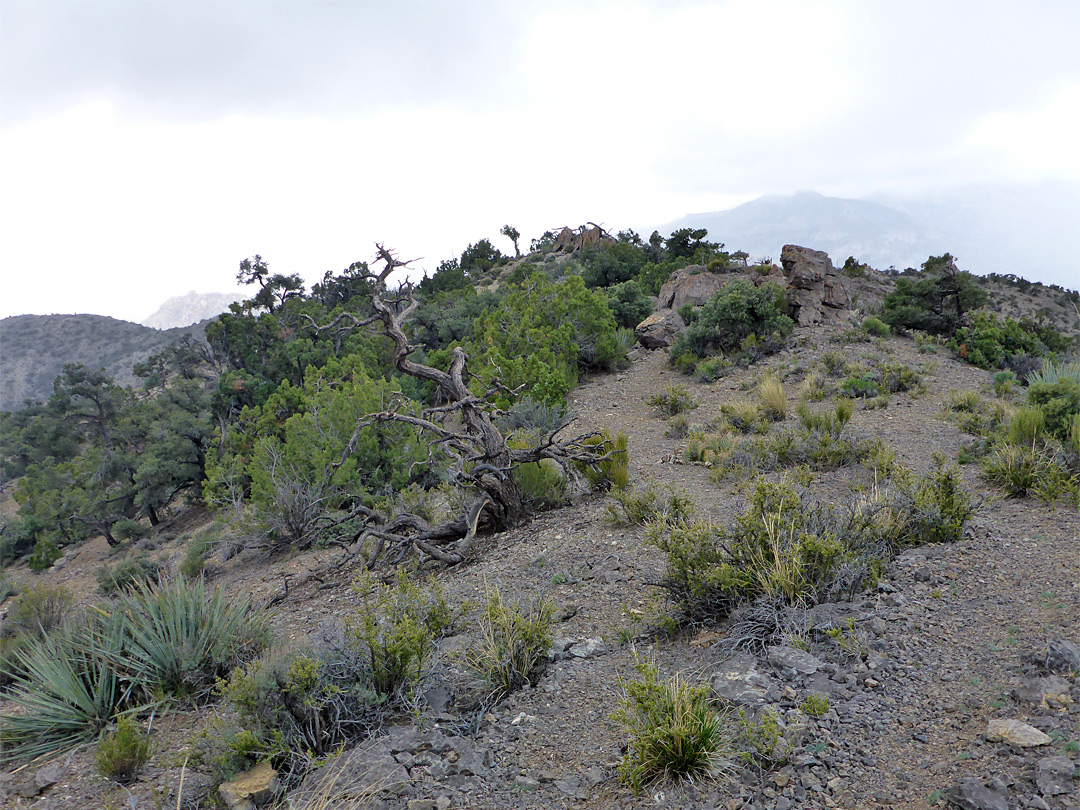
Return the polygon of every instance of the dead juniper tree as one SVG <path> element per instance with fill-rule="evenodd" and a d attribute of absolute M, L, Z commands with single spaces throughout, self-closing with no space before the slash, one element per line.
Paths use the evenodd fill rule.
<path fill-rule="evenodd" d="M 438 403 L 414 416 L 400 408 L 369 414 L 359 422 L 337 466 L 349 459 L 364 428 L 391 422 L 412 426 L 428 437 L 428 461 L 434 463 L 438 451 L 451 460 L 449 479 L 467 494 L 462 514 L 434 525 L 415 514 L 388 515 L 360 506 L 351 515 L 362 518 L 362 528 L 352 537 L 352 554 L 360 554 L 367 540 L 373 542 L 365 562 L 370 568 L 384 555 L 398 561 L 412 548 L 423 557 L 457 565 L 470 555 L 478 529 L 500 531 L 519 526 L 530 514 L 513 471 L 520 465 L 552 460 L 570 481 L 579 482 L 622 451 L 602 434 L 588 433 L 567 441 L 557 438 L 565 425 L 549 433 L 533 447 L 512 448 L 494 421 L 501 413 L 491 402 L 492 395 L 509 390 L 496 379 L 482 397 L 474 394 L 467 384 L 472 379 L 465 350 L 456 346 L 446 372 L 409 359 L 416 347 L 410 344 L 403 326 L 419 304 L 408 280 L 391 292 L 386 283 L 392 272 L 411 263 L 397 259 L 392 251 L 377 243 L 377 261 L 383 263 L 380 272 L 365 274 L 373 282 L 372 303 L 375 314 L 363 319 L 346 312 L 322 327 L 311 322 L 319 331 L 366 328 L 382 333 L 393 342 L 393 366 L 402 373 L 435 385 Z"/>

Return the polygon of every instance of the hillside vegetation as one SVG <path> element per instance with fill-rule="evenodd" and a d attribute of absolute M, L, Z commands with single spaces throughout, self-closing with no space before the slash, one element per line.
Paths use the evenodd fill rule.
<path fill-rule="evenodd" d="M 54 380 L 66 364 L 78 363 L 94 369 L 101 368 L 120 385 L 133 385 L 138 382 L 131 367 L 186 334 L 201 338 L 202 328 L 198 326 L 161 331 L 125 321 L 98 315 L 24 315 L 0 319 L 0 410 L 12 411 L 23 408 L 26 402 L 43 402 L 52 394 Z"/>
<path fill-rule="evenodd" d="M 947 253 L 903 274 L 881 274 L 852 258 L 840 269 L 815 250 L 786 246 L 780 265 L 757 263 L 690 228 L 646 238 L 589 227 L 545 234 L 513 260 L 482 239 L 415 285 L 402 280 L 410 265 L 387 247 L 309 289 L 256 256 L 242 261 L 238 276 L 255 294 L 206 326 L 205 340 L 183 339 L 135 364 L 131 388 L 86 364 L 65 364 L 47 401 L 2 417 L 4 508 L 1 519 L 0 734 L 0 799 L 45 794 L 52 807 L 233 805 L 240 772 L 292 807 L 727 807 L 995 805 L 983 792 L 1065 808 L 1080 743 L 1080 590 L 1080 374 L 1074 292 L 963 273 Z"/>

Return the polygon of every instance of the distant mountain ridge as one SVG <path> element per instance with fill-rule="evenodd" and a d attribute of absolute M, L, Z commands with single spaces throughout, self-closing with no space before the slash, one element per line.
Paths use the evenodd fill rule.
<path fill-rule="evenodd" d="M 188 332 L 201 339 L 204 334 L 204 324 L 161 330 L 101 315 L 23 315 L 0 319 L 0 410 L 10 411 L 22 408 L 26 401 L 44 401 L 51 395 L 54 380 L 67 363 L 81 363 L 91 368 L 104 368 L 120 385 L 133 385 L 138 381 L 131 372 L 132 366 L 150 356 Z"/>
<path fill-rule="evenodd" d="M 969 187 L 914 197 L 884 194 L 871 199 L 850 199 L 826 196 L 812 191 L 765 196 L 728 210 L 690 214 L 658 228 L 663 235 L 681 227 L 707 228 L 711 240 L 725 242 L 729 250 L 744 250 L 754 257 L 778 257 L 783 244 L 798 244 L 827 252 L 838 265 L 851 255 L 877 269 L 919 267 L 930 256 L 948 252 L 957 257 L 960 268 L 983 276 L 990 273 L 1011 274 L 1070 288 L 1080 286 L 1080 261 L 1071 242 L 1080 218 L 1080 184 L 1060 183 L 1028 188 L 1004 186 Z"/>
<path fill-rule="evenodd" d="M 193 290 L 185 294 L 169 298 L 150 316 L 140 323 L 145 326 L 155 329 L 164 330 L 188 326 L 217 316 L 227 311 L 231 303 L 243 300 L 243 296 L 238 293 L 199 293 Z"/>

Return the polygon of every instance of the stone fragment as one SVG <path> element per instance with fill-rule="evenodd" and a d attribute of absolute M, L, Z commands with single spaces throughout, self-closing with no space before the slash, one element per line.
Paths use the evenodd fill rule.
<path fill-rule="evenodd" d="M 269 802 L 278 791 L 277 773 L 268 762 L 262 762 L 249 770 L 237 775 L 231 780 L 222 784 L 218 788 L 219 796 L 229 810 L 252 810 Z"/>
<path fill-rule="evenodd" d="M 1030 679 L 1013 690 L 1013 696 L 1019 703 L 1028 703 L 1040 706 L 1048 707 L 1052 704 L 1065 705 L 1072 702 L 1069 695 L 1070 683 L 1063 678 L 1056 676 Z"/>
<path fill-rule="evenodd" d="M 985 787 L 977 778 L 964 778 L 947 790 L 945 794 L 947 799 L 962 810 L 1009 810 L 1008 802 L 1005 797 Z"/>
<path fill-rule="evenodd" d="M 720 670 L 713 674 L 710 680 L 711 696 L 726 701 L 736 706 L 747 708 L 756 708 L 766 703 L 766 696 L 771 682 L 769 678 L 758 671 L 755 658 L 747 653 L 740 653 L 723 662 Z"/>
<path fill-rule="evenodd" d="M 991 741 L 1004 741 L 1021 748 L 1035 747 L 1049 744 L 1052 740 L 1048 735 L 1027 724 L 1015 719 L 991 719 L 988 723 L 986 734 L 987 739 Z"/>
<path fill-rule="evenodd" d="M 1053 672 L 1080 672 L 1080 648 L 1074 643 L 1066 639 L 1056 639 L 1048 642 L 1046 660 L 1047 669 Z"/>
<path fill-rule="evenodd" d="M 578 658 L 587 658 L 605 654 L 609 651 L 607 646 L 600 637 L 596 637 L 584 639 L 575 643 L 571 646 L 569 651 L 572 656 Z"/>
<path fill-rule="evenodd" d="M 794 670 L 800 674 L 809 675 L 821 669 L 824 663 L 809 653 L 793 647 L 779 646 L 769 648 L 767 652 L 767 660 L 773 666 L 785 671 Z"/>
<path fill-rule="evenodd" d="M 1062 756 L 1040 758 L 1036 764 L 1036 784 L 1042 796 L 1053 796 L 1071 792 L 1073 788 L 1074 774 L 1074 767 L 1072 762 L 1069 758 Z"/>

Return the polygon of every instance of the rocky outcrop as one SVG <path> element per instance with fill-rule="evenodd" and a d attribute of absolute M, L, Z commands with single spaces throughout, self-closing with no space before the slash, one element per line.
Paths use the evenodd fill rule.
<path fill-rule="evenodd" d="M 841 309 L 850 307 L 852 302 L 852 291 L 847 277 L 838 273 L 827 253 L 795 245 L 784 245 L 781 255 L 781 262 L 786 283 L 787 299 L 793 310 L 792 316 L 796 322 L 803 325 L 826 321 L 826 309 Z"/>
<path fill-rule="evenodd" d="M 586 247 L 613 244 L 618 241 L 597 225 L 590 223 L 575 229 L 564 227 L 558 235 L 552 251 L 557 254 L 566 254 L 575 252 Z"/>

